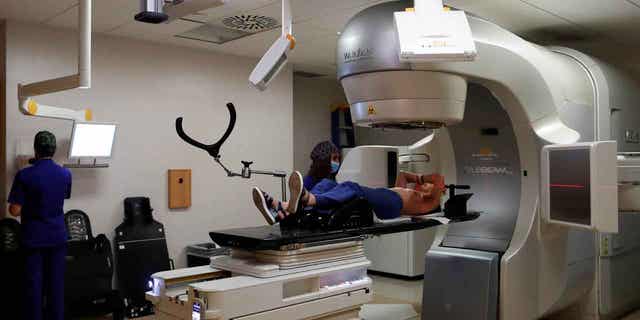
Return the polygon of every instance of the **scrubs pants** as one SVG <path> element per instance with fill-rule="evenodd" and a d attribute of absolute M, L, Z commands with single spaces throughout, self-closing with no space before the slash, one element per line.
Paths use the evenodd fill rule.
<path fill-rule="evenodd" d="M 39 248 L 26 248 L 26 281 L 25 292 L 26 296 L 25 303 L 25 320 L 64 320 L 64 281 L 66 249 L 66 243 L 60 246 Z"/>
<path fill-rule="evenodd" d="M 348 202 L 358 197 L 366 199 L 373 209 L 377 217 L 381 219 L 393 219 L 399 217 L 403 206 L 401 197 L 395 192 L 386 188 L 371 188 L 365 187 L 353 182 L 349 182 L 337 183 L 331 180 L 324 179 L 315 186 L 310 192 L 315 195 L 317 204 L 316 207 L 321 210 L 335 209 Z"/>

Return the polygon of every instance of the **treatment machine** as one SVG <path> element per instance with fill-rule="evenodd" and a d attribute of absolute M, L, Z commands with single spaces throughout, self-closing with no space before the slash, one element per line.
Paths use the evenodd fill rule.
<path fill-rule="evenodd" d="M 369 265 L 363 246 L 364 237 L 417 230 L 449 224 L 440 231 L 426 254 L 423 301 L 423 319 L 536 319 L 575 308 L 575 318 L 609 318 L 638 305 L 640 295 L 627 289 L 639 286 L 640 278 L 623 268 L 640 259 L 631 228 L 635 220 L 637 186 L 640 179 L 636 154 L 640 149 L 640 111 L 633 104 L 639 100 L 637 85 L 608 65 L 572 49 L 557 47 L 542 47 L 528 42 L 494 24 L 477 17 L 467 17 L 475 46 L 465 42 L 465 50 L 449 55 L 409 43 L 401 53 L 399 41 L 420 41 L 420 34 L 399 38 L 396 12 L 413 12 L 410 1 L 395 1 L 369 7 L 353 17 L 339 37 L 337 55 L 338 78 L 344 88 L 355 125 L 392 130 L 424 129 L 434 157 L 451 188 L 442 212 L 417 218 L 377 221 L 365 200 L 357 199 L 326 215 L 308 211 L 288 218 L 278 225 L 217 231 L 209 233 L 214 242 L 232 249 L 232 255 L 212 258 L 211 265 L 153 274 L 153 290 L 146 294 L 161 319 L 342 319 L 356 317 L 359 306 L 371 300 L 372 284 L 365 271 Z M 392 182 L 398 169 L 398 148 L 392 147 L 351 149 L 338 178 L 385 186 Z M 237 176 L 221 164 L 219 149 L 232 130 L 236 115 L 232 104 L 228 106 L 232 121 L 220 142 L 208 146 L 193 139 L 182 130 L 182 118 L 176 121 L 178 133 L 186 142 L 209 153 L 231 176 Z M 429 40 L 432 45 L 443 45 L 454 36 L 443 41 Z M 459 22 L 465 15 L 451 14 Z M 456 189 L 472 189 L 461 195 Z"/>
<path fill-rule="evenodd" d="M 433 143 L 447 181 L 472 186 L 474 196 L 469 201 L 469 209 L 484 212 L 475 222 L 449 226 L 426 254 L 423 306 L 423 319 L 537 319 L 570 308 L 579 313 L 571 318 L 612 317 L 639 305 L 640 293 L 629 289 L 640 285 L 640 278 L 625 267 L 640 261 L 636 236 L 613 233 L 632 231 L 617 222 L 631 223 L 639 218 L 618 214 L 616 158 L 631 165 L 619 167 L 627 177 L 627 189 L 620 206 L 631 212 L 639 209 L 627 200 L 636 197 L 637 172 L 632 172 L 634 153 L 640 151 L 640 110 L 636 105 L 640 99 L 638 85 L 610 66 L 575 50 L 559 47 L 543 47 L 533 44 L 490 22 L 474 16 L 467 17 L 478 54 L 475 59 L 429 62 L 399 56 L 399 39 L 394 13 L 411 11 L 412 1 L 397 1 L 379 4 L 364 10 L 352 18 L 340 35 L 337 52 L 338 78 L 344 88 L 355 125 L 387 129 L 433 129 L 436 133 Z M 612 255 L 611 236 L 615 241 L 624 255 Z"/>

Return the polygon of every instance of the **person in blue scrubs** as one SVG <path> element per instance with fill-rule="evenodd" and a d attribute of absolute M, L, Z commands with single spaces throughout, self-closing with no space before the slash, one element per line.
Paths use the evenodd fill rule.
<path fill-rule="evenodd" d="M 336 179 L 335 179 L 340 167 L 340 151 L 331 141 L 324 141 L 317 144 L 313 149 L 310 155 L 312 162 L 311 166 L 305 177 L 303 179 L 305 189 L 309 190 L 316 193 L 322 193 L 336 187 Z"/>
<path fill-rule="evenodd" d="M 19 171 L 15 177 L 9 197 L 9 213 L 15 217 L 21 217 L 22 233 L 22 239 L 25 250 L 26 268 L 24 312 L 26 320 L 64 320 L 64 278 L 67 235 L 64 220 L 63 201 L 70 198 L 72 178 L 69 170 L 58 165 L 52 159 L 56 150 L 56 137 L 48 131 L 41 131 L 36 134 L 34 141 L 34 146 L 36 158 L 32 166 Z"/>

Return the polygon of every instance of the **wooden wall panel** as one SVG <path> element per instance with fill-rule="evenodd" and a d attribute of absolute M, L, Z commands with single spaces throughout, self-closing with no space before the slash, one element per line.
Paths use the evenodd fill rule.
<path fill-rule="evenodd" d="M 168 171 L 169 201 L 169 209 L 185 209 L 191 206 L 191 169 L 172 169 Z"/>

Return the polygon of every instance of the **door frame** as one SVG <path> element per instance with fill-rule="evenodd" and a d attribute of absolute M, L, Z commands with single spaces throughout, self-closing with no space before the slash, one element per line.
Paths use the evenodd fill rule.
<path fill-rule="evenodd" d="M 7 130 L 6 111 L 7 113 L 6 104 L 6 79 L 7 81 L 6 72 L 6 24 L 6 20 L 0 19 L 0 202 L 1 200 L 0 209 L 0 217 L 4 216 L 6 212 L 7 182 L 7 159 L 6 146 Z"/>

